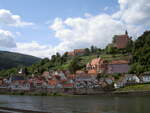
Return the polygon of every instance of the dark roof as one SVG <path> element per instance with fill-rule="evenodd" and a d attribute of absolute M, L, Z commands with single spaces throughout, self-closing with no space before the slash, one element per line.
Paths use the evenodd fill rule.
<path fill-rule="evenodd" d="M 21 76 L 13 76 L 11 77 L 12 81 L 17 80 L 25 80 L 25 77 Z"/>

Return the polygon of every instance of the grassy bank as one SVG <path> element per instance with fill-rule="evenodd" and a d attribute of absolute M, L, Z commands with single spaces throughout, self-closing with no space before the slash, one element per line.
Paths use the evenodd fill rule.
<path fill-rule="evenodd" d="M 123 88 L 117 89 L 117 91 L 150 91 L 150 84 L 141 84 L 137 85 L 127 86 Z"/>

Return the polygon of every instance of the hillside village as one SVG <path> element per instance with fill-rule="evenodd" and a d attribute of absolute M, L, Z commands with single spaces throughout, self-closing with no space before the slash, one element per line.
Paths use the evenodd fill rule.
<path fill-rule="evenodd" d="M 106 90 L 110 91 L 130 85 L 138 84 L 142 84 L 149 83 L 150 81 L 150 73 L 148 70 L 144 70 L 144 71 L 140 68 L 136 67 L 138 71 L 140 72 L 136 71 L 135 66 L 136 62 L 132 65 L 131 65 L 134 61 L 131 52 L 131 47 L 130 43 L 132 42 L 132 38 L 128 36 L 127 30 L 124 35 L 115 35 L 111 44 L 109 44 L 106 48 L 106 53 L 108 54 L 95 55 L 86 61 L 85 65 L 80 66 L 77 64 L 84 62 L 77 58 L 79 57 L 83 57 L 84 55 L 88 58 L 89 58 L 89 50 L 87 49 L 76 49 L 72 51 L 68 52 L 67 52 L 63 55 L 68 57 L 66 58 L 72 59 L 70 58 L 77 59 L 70 63 L 70 67 L 67 69 L 62 69 L 60 68 L 59 70 L 55 69 L 49 68 L 45 70 L 41 71 L 41 68 L 36 69 L 36 67 L 33 72 L 34 73 L 31 73 L 27 72 L 28 68 L 19 68 L 19 72 L 18 70 L 17 73 L 11 73 L 6 77 L 4 77 L 0 78 L 0 89 L 6 89 L 12 91 L 20 90 L 23 91 L 30 91 L 39 90 L 53 92 L 53 91 L 57 92 L 57 88 L 60 91 L 65 92 L 69 92 L 68 88 L 73 94 L 74 90 L 72 89 L 99 89 L 104 91 Z M 104 50 L 101 50 L 97 49 L 98 53 Z M 60 64 L 65 66 L 64 67 L 68 64 Z M 49 60 L 44 61 L 48 63 Z M 55 56 L 52 56 L 52 61 L 54 57 Z M 51 67 L 50 63 L 48 67 Z M 42 65 L 46 65 L 46 63 L 44 64 Z M 41 73 L 37 73 L 40 71 Z M 149 69 L 149 65 L 148 68 L 146 69 Z M 62 57 L 65 58 L 67 57 Z"/>

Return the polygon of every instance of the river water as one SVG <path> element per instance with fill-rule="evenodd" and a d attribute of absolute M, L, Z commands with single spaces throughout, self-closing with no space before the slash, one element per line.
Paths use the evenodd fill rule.
<path fill-rule="evenodd" d="M 136 96 L 131 96 L 133 97 L 127 96 L 114 97 L 90 96 L 71 96 L 73 97 L 67 96 L 56 96 L 58 97 L 50 96 L 25 96 L 7 95 L 0 95 L 0 106 L 5 107 L 15 108 L 40 111 L 45 111 L 55 113 L 150 113 L 150 97 L 148 96 L 140 96 L 142 97 Z"/>

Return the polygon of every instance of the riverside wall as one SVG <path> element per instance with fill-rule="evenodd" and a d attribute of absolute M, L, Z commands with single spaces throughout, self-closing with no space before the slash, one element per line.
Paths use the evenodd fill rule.
<path fill-rule="evenodd" d="M 0 94 L 4 94 L 7 93 L 5 94 L 9 93 L 7 94 L 12 93 L 19 93 L 34 94 L 41 94 L 43 93 L 48 94 L 52 94 L 56 93 L 61 94 L 67 94 L 82 95 L 91 95 L 104 93 L 104 90 L 101 88 L 78 88 L 80 89 L 74 88 L 52 88 L 54 89 L 48 88 L 46 88 L 42 89 L 44 88 L 40 88 L 36 89 L 38 88 L 33 88 L 29 90 L 23 90 L 19 89 L 21 90 L 16 89 L 18 90 L 5 88 L 0 88 Z"/>
<path fill-rule="evenodd" d="M 15 90 L 4 88 L 0 88 L 0 94 L 17 94 L 21 95 L 19 94 L 28 95 L 41 95 L 43 96 L 56 94 L 57 96 L 57 94 L 64 95 L 92 95 L 107 96 L 143 96 L 147 95 L 150 96 L 150 91 L 120 91 L 108 90 L 104 90 L 100 88 L 78 88 L 80 89 L 72 88 L 65 88 L 49 89 L 38 89 L 22 90 Z"/>

